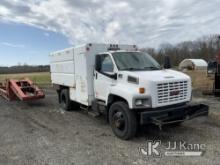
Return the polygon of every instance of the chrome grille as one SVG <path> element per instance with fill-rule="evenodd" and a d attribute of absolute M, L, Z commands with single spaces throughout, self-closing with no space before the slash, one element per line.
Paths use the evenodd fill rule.
<path fill-rule="evenodd" d="M 187 89 L 187 81 L 178 81 L 180 82 L 175 82 L 161 83 L 157 84 L 158 99 L 158 103 L 160 104 L 176 102 L 181 101 L 187 99 L 188 90 Z"/>

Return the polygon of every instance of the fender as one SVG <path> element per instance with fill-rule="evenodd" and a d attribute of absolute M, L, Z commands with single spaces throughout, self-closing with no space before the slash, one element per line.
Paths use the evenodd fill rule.
<path fill-rule="evenodd" d="M 107 93 L 106 100 L 106 106 L 108 103 L 110 94 L 111 95 L 115 95 L 120 97 L 127 101 L 129 108 L 132 109 L 133 107 L 133 97 L 136 95 L 138 95 L 138 88 L 133 86 L 128 86 L 126 87 L 123 83 L 122 85 L 118 84 L 116 85 L 111 87 L 108 94 Z M 135 95 L 133 94 L 136 93 Z"/>

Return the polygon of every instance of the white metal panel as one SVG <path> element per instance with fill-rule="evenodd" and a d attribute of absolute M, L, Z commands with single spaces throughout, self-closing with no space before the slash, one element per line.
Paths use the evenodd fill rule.
<path fill-rule="evenodd" d="M 73 58 L 74 53 L 74 49 L 73 48 L 69 48 L 67 49 L 66 49 L 52 53 L 50 55 L 50 61 L 51 63 L 58 62 L 71 61 L 75 60 Z"/>
<path fill-rule="evenodd" d="M 66 73 L 70 74 L 74 74 L 74 70 L 75 70 L 74 66 L 74 62 L 72 61 L 65 61 L 63 62 L 56 62 L 51 64 L 51 72 L 54 73 L 63 73 L 67 74 Z"/>
<path fill-rule="evenodd" d="M 57 73 L 51 73 L 51 78 L 52 84 L 56 84 L 70 87 L 75 87 L 75 75 L 73 74 Z"/>
<path fill-rule="evenodd" d="M 52 53 L 51 53 L 50 57 L 51 65 L 50 63 L 51 75 L 51 79 L 53 84 L 61 85 L 71 87 L 75 87 L 75 76 L 74 74 L 75 70 L 74 63 L 74 50 L 73 48 L 69 48 L 67 49 L 66 49 Z"/>
<path fill-rule="evenodd" d="M 76 88 L 74 87 L 75 88 L 70 88 L 70 99 L 76 101 L 77 100 L 76 93 Z"/>
<path fill-rule="evenodd" d="M 87 57 L 85 53 L 86 49 L 86 46 L 82 46 L 74 49 L 75 68 L 75 72 L 76 86 L 76 101 L 88 106 L 88 89 L 87 76 L 88 72 L 87 67 L 87 61 L 86 59 Z"/>
<path fill-rule="evenodd" d="M 89 105 L 88 98 L 88 93 L 87 82 L 85 78 L 85 77 L 77 75 L 76 78 L 76 101 L 88 106 Z"/>

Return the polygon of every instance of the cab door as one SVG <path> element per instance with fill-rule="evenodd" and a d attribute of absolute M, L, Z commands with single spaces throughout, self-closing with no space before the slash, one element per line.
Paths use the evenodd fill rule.
<path fill-rule="evenodd" d="M 108 54 L 98 54 L 100 55 L 96 55 L 96 61 L 94 75 L 94 87 L 96 100 L 97 99 L 105 101 L 108 94 L 111 86 L 116 82 L 117 76 L 114 71 L 114 64 L 112 59 L 110 55 Z"/>

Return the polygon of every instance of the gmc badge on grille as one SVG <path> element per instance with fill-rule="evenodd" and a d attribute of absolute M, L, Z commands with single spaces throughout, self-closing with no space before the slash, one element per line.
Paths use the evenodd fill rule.
<path fill-rule="evenodd" d="M 180 91 L 171 91 L 170 93 L 170 97 L 171 96 L 179 95 L 180 93 Z"/>

